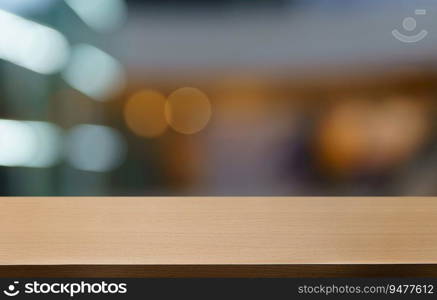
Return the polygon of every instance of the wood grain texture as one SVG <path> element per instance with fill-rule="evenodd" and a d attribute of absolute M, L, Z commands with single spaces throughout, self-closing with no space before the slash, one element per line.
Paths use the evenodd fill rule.
<path fill-rule="evenodd" d="M 342 197 L 331 198 L 279 197 L 201 197 L 159 198 L 155 197 L 133 198 L 129 197 L 75 198 L 17 198 L 0 198 L 0 265 L 67 265 L 71 264 L 114 265 L 184 265 L 309 264 L 437 264 L 437 199 L 416 197 L 396 198 L 364 198 Z"/>

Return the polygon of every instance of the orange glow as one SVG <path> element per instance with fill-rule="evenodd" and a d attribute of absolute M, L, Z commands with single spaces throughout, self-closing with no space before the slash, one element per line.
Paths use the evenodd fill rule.
<path fill-rule="evenodd" d="M 322 119 L 318 139 L 319 145 L 320 158 L 323 164 L 335 172 L 342 173 L 348 173 L 362 163 L 363 159 L 372 147 L 369 135 L 371 129 L 369 123 L 373 112 L 371 101 L 350 99 L 342 102 L 337 105 Z"/>
<path fill-rule="evenodd" d="M 175 131 L 185 134 L 193 134 L 203 129 L 209 121 L 211 116 L 211 106 L 208 97 L 201 91 L 195 88 L 185 87 L 186 88 L 181 88 L 173 92 L 168 98 L 165 108 L 165 115 L 168 122 Z"/>
<path fill-rule="evenodd" d="M 127 102 L 124 108 L 124 116 L 127 126 L 136 134 L 140 136 L 150 138 L 159 136 L 163 134 L 168 126 L 164 115 L 165 105 L 165 97 L 159 92 L 151 90 L 142 90 L 131 97 Z"/>
<path fill-rule="evenodd" d="M 368 101 L 364 100 L 358 101 L 351 100 L 341 102 L 336 106 L 322 119 L 318 139 L 320 150 L 320 158 L 331 170 L 344 173 L 353 172 L 353 170 L 360 170 L 375 171 L 387 169 L 409 159 L 424 143 L 429 127 L 426 115 L 426 109 L 418 99 L 405 97 L 391 97 L 384 100 L 376 101 Z"/>

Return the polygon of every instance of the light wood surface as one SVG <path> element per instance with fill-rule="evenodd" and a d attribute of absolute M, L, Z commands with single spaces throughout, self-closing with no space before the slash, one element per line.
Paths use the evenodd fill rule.
<path fill-rule="evenodd" d="M 189 197 L 171 198 L 167 197 L 119 198 L 104 197 L 100 198 L 17 198 L 0 198 L 0 265 L 27 264 L 248 264 L 342 264 L 437 263 L 437 198 L 410 197 L 406 198 L 364 198 L 342 197 L 331 198 L 253 197 Z"/>

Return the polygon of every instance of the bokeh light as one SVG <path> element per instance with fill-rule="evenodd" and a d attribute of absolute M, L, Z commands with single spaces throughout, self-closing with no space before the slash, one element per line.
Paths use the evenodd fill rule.
<path fill-rule="evenodd" d="M 0 165 L 7 166 L 23 166 L 30 162 L 35 152 L 36 140 L 31 127 L 23 122 L 11 120 L 0 120 Z"/>
<path fill-rule="evenodd" d="M 427 119 L 425 108 L 419 99 L 406 97 L 390 97 L 376 102 L 369 99 L 347 99 L 336 104 L 321 120 L 319 129 L 318 146 L 321 162 L 333 172 L 345 174 L 356 172 L 374 172 L 381 171 L 406 161 L 421 147 L 429 130 L 429 123 Z"/>
<path fill-rule="evenodd" d="M 151 90 L 144 90 L 134 94 L 126 103 L 124 109 L 124 117 L 127 125 L 133 132 L 140 136 L 149 138 L 158 136 L 164 133 L 168 126 L 164 114 L 166 98 L 159 92 Z"/>
<path fill-rule="evenodd" d="M 374 126 L 372 138 L 373 142 L 372 155 L 368 161 L 368 165 L 374 168 L 381 166 L 394 165 L 404 161 L 408 161 L 415 152 L 421 148 L 430 130 L 430 125 L 426 110 L 420 98 L 416 97 L 400 96 L 393 96 L 385 99 L 374 116 L 372 125 Z"/>
<path fill-rule="evenodd" d="M 126 153 L 126 145 L 122 135 L 116 130 L 106 126 L 86 124 L 80 124 L 71 129 L 68 135 L 67 146 L 67 159 L 72 166 L 77 169 L 86 171 L 103 172 L 111 171 L 120 165 L 124 161 Z"/>
<path fill-rule="evenodd" d="M 45 122 L 32 121 L 28 121 L 24 122 L 31 127 L 38 142 L 37 148 L 34 155 L 27 165 L 27 166 L 32 167 L 50 167 L 56 164 L 61 159 L 63 136 L 61 129 L 56 125 L 51 123 Z"/>
<path fill-rule="evenodd" d="M 4 59 L 10 62 L 39 73 L 46 74 L 54 73 L 60 70 L 67 61 L 69 53 L 69 46 L 64 36 L 59 32 L 53 29 L 25 19 L 10 13 L 0 10 L 0 58 Z"/>
<path fill-rule="evenodd" d="M 59 128 L 52 124 L 44 122 L 30 121 L 0 120 L 0 165 L 4 166 L 37 167 L 49 167 L 55 164 L 60 159 L 61 132 Z"/>
<path fill-rule="evenodd" d="M 369 131 L 369 119 L 372 109 L 372 104 L 370 100 L 366 99 L 348 99 L 336 105 L 324 116 L 320 122 L 320 128 L 317 140 L 317 148 L 319 152 L 319 159 L 322 164 L 333 172 L 342 174 L 350 172 L 362 163 L 366 154 L 372 146 L 368 137 Z"/>
<path fill-rule="evenodd" d="M 117 60 L 101 50 L 93 46 L 85 44 L 80 44 L 73 48 L 70 60 L 67 67 L 62 73 L 64 80 L 74 88 L 88 96 L 96 100 L 104 101 L 111 98 L 119 92 L 124 87 L 125 81 L 125 76 L 123 67 Z"/>
<path fill-rule="evenodd" d="M 66 0 L 66 2 L 71 8 L 88 26 L 97 31 L 102 32 L 113 30 L 120 26 L 126 18 L 127 11 L 125 2 L 122 0 Z"/>
<path fill-rule="evenodd" d="M 185 87 L 177 90 L 170 94 L 167 100 L 165 108 L 165 114 L 168 122 L 175 131 L 185 134 L 193 134 L 203 129 L 208 123 L 211 117 L 212 111 L 210 102 L 207 96 L 203 92 L 198 89 L 189 87 Z"/>

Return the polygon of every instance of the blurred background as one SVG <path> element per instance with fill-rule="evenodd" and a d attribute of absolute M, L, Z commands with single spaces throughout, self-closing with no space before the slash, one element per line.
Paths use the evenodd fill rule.
<path fill-rule="evenodd" d="M 437 2 L 405 0 L 198 0 L 143 0 L 0 0 L 0 194 L 13 196 L 188 195 L 326 195 L 370 196 L 375 195 L 437 195 L 437 21 Z"/>

